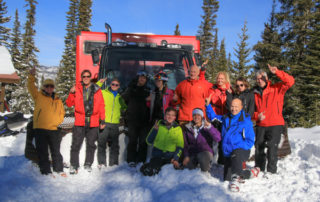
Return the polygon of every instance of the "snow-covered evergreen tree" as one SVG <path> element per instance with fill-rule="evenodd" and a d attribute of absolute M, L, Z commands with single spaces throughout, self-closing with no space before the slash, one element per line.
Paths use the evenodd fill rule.
<path fill-rule="evenodd" d="M 7 16 L 5 16 L 7 13 L 7 9 L 6 2 L 4 0 L 0 0 L 0 45 L 7 46 L 5 47 L 9 48 L 10 28 L 6 27 L 5 24 L 9 22 L 11 17 Z"/>
<path fill-rule="evenodd" d="M 57 92 L 60 98 L 64 101 L 68 98 L 69 91 L 75 82 L 76 55 L 76 38 L 78 30 L 78 26 L 79 10 L 79 0 L 70 0 L 69 10 L 67 13 L 67 21 L 66 30 L 67 32 L 65 38 L 65 47 L 59 69 L 58 74 L 56 81 L 57 85 Z M 65 107 L 67 115 L 71 113 L 73 109 Z"/>
<path fill-rule="evenodd" d="M 22 40 L 22 52 L 21 56 L 22 62 L 21 68 L 19 72 L 21 81 L 19 84 L 19 88 L 14 92 L 12 94 L 12 102 L 10 103 L 15 111 L 20 111 L 24 113 L 32 113 L 34 103 L 27 89 L 27 78 L 29 71 L 32 67 L 39 67 L 38 61 L 36 56 L 36 52 L 39 52 L 38 48 L 35 46 L 34 37 L 36 33 L 34 29 L 35 23 L 36 6 L 37 2 L 36 0 L 26 0 L 27 4 L 26 3 L 27 11 L 27 20 L 24 27 L 24 32 Z"/>
<path fill-rule="evenodd" d="M 248 29 L 247 28 L 247 21 L 245 21 L 244 25 L 241 30 L 242 31 L 241 34 L 238 34 L 240 40 L 237 44 L 237 48 L 238 49 L 234 48 L 235 53 L 234 54 L 238 60 L 238 61 L 233 63 L 233 65 L 231 73 L 231 78 L 234 79 L 236 78 L 234 77 L 247 77 L 249 72 L 253 67 L 253 65 L 249 65 L 248 63 L 252 60 L 249 57 L 250 51 L 251 53 L 251 48 L 247 46 L 249 46 L 248 41 L 249 37 L 247 33 Z"/>

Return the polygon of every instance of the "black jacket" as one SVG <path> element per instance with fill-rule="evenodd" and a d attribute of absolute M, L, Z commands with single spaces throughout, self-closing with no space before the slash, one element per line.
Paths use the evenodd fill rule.
<path fill-rule="evenodd" d="M 148 120 L 149 122 L 149 108 L 148 108 L 146 103 L 146 99 L 150 94 L 150 90 L 146 85 L 142 86 L 137 86 L 137 81 L 133 81 L 128 87 L 122 95 L 122 97 L 125 101 L 127 105 L 126 120 L 130 122 L 140 123 L 141 124 L 145 124 Z"/>
<path fill-rule="evenodd" d="M 243 104 L 243 109 L 245 112 L 245 113 L 249 114 L 252 119 L 253 114 L 255 110 L 255 101 L 254 94 L 252 90 L 246 89 L 245 91 L 239 94 L 230 94 L 227 90 L 227 108 L 229 111 L 230 112 L 231 105 L 232 99 L 237 98 L 241 99 Z"/>

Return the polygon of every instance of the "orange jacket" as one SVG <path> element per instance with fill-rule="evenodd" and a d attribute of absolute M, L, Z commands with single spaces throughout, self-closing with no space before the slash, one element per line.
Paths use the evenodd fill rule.
<path fill-rule="evenodd" d="M 76 84 L 76 89 L 75 93 L 70 93 L 66 101 L 66 105 L 69 107 L 75 106 L 75 126 L 85 126 L 85 113 L 84 104 L 83 91 L 83 87 L 81 83 Z M 105 106 L 103 96 L 100 87 L 93 83 L 90 85 L 94 85 L 94 91 L 95 89 L 93 100 L 93 109 L 92 113 L 90 117 L 90 127 L 99 127 L 100 122 L 105 120 Z"/>
<path fill-rule="evenodd" d="M 258 88 L 254 89 L 255 99 L 255 110 L 252 119 L 257 120 L 256 125 L 265 127 L 279 125 L 284 125 L 284 121 L 282 113 L 283 107 L 283 102 L 284 96 L 286 92 L 294 83 L 294 78 L 290 75 L 280 70 L 276 70 L 276 76 L 283 82 L 272 84 L 271 81 L 268 81 L 267 86 L 262 92 L 258 90 Z M 264 111 L 265 119 L 261 121 L 258 120 L 258 114 Z"/>
<path fill-rule="evenodd" d="M 223 115 L 227 113 L 228 111 L 226 105 L 227 99 L 226 90 L 230 88 L 230 84 L 228 82 L 225 89 L 223 89 L 216 84 L 211 88 L 209 93 L 212 94 L 211 101 L 213 110 L 214 110 L 217 115 Z"/>
<path fill-rule="evenodd" d="M 208 96 L 208 91 L 210 86 L 208 82 L 205 80 L 195 80 L 187 79 L 179 83 L 175 90 L 175 92 L 178 96 L 178 100 L 176 104 L 180 104 L 178 119 L 180 121 L 191 121 L 192 119 L 192 110 L 195 108 L 199 108 L 203 109 L 204 114 L 205 112 L 205 100 Z"/>
<path fill-rule="evenodd" d="M 35 85 L 35 78 L 34 76 L 30 74 L 28 78 L 28 84 L 27 82 L 28 89 L 35 103 L 34 111 L 33 116 L 33 128 L 49 130 L 57 130 L 57 127 L 63 122 L 65 113 L 63 104 L 61 99 L 58 98 L 55 93 L 52 98 L 51 97 L 47 95 L 41 90 L 39 91 Z"/>

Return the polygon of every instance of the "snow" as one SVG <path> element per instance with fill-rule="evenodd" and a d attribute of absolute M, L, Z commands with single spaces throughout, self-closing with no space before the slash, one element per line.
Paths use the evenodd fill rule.
<path fill-rule="evenodd" d="M 278 161 L 278 173 L 270 176 L 267 180 L 262 174 L 257 178 L 248 180 L 240 186 L 240 193 L 233 193 L 228 190 L 228 183 L 222 181 L 223 168 L 215 165 L 209 173 L 202 173 L 199 169 L 193 170 L 174 170 L 171 165 L 164 166 L 159 175 L 151 177 L 143 177 L 138 170 L 141 165 L 136 168 L 131 168 L 123 161 L 124 157 L 125 139 L 123 135 L 120 136 L 121 156 L 121 162 L 119 166 L 108 167 L 101 171 L 96 168 L 96 161 L 93 166 L 93 171 L 89 173 L 80 168 L 78 175 L 69 175 L 65 178 L 58 175 L 53 176 L 42 176 L 37 167 L 23 157 L 26 133 L 22 132 L 16 136 L 0 138 L 0 201 L 131 201 L 231 201 L 320 201 L 320 125 L 309 129 L 299 128 L 292 129 L 288 131 L 292 154 Z M 71 134 L 67 134 L 63 139 L 61 149 L 65 162 L 69 161 Z M 80 154 L 80 162 L 84 162 L 84 148 Z M 253 162 L 248 162 L 248 166 L 253 166 Z"/>
<path fill-rule="evenodd" d="M 0 46 L 0 62 L 1 66 L 0 70 L 0 74 L 13 74 L 15 71 L 14 67 L 11 60 L 11 56 L 9 52 L 6 47 L 2 46 Z"/>

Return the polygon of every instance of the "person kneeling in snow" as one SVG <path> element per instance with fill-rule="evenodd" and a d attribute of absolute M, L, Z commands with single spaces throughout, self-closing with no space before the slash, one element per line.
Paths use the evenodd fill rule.
<path fill-rule="evenodd" d="M 206 172 L 210 170 L 211 166 L 211 162 L 213 159 L 213 152 L 212 147 L 213 141 L 220 142 L 221 138 L 220 132 L 214 127 L 208 121 L 204 119 L 204 114 L 201 108 L 195 108 L 192 112 L 193 120 L 187 124 L 184 133 L 184 140 L 185 144 L 184 149 L 184 156 L 183 165 L 188 168 L 192 169 L 196 168 L 199 163 L 200 165 L 201 171 Z"/>
<path fill-rule="evenodd" d="M 246 114 L 243 109 L 242 101 L 238 98 L 236 98 L 231 101 L 230 113 L 224 116 L 216 115 L 211 106 L 207 101 L 206 104 L 206 110 L 209 120 L 217 119 L 222 121 L 222 146 L 223 154 L 226 158 L 224 169 L 224 180 L 231 181 L 229 187 L 231 191 L 239 191 L 239 183 L 243 182 L 243 179 L 247 179 L 251 178 L 256 177 L 260 171 L 260 169 L 256 167 L 249 170 L 247 169 L 243 170 L 242 166 L 242 162 L 247 161 L 250 154 L 250 150 L 254 144 L 255 138 L 255 134 L 253 129 L 253 125 L 251 121 L 250 115 Z"/>
<path fill-rule="evenodd" d="M 63 173 L 63 158 L 60 152 L 60 145 L 62 137 L 57 128 L 63 121 L 65 113 L 63 104 L 61 99 L 57 97 L 54 91 L 54 81 L 50 79 L 46 79 L 43 83 L 43 88 L 39 91 L 35 85 L 35 75 L 36 71 L 35 68 L 31 68 L 28 80 L 28 89 L 35 103 L 35 106 L 33 116 L 33 126 L 37 152 L 39 159 L 39 163 L 40 172 L 45 175 L 52 173 L 50 165 L 49 158 L 48 147 L 50 148 L 52 160 L 53 170 L 65 177 L 65 173 Z"/>
<path fill-rule="evenodd" d="M 140 169 L 143 175 L 147 176 L 151 176 L 159 173 L 163 165 L 167 164 L 172 163 L 175 168 L 179 168 L 179 159 L 181 155 L 184 146 L 184 142 L 182 130 L 178 123 L 175 122 L 176 117 L 178 112 L 172 107 L 168 107 L 165 111 L 165 120 L 160 120 L 154 125 L 146 139 L 147 145 L 153 145 L 152 155 L 150 162 L 143 165 Z"/>

